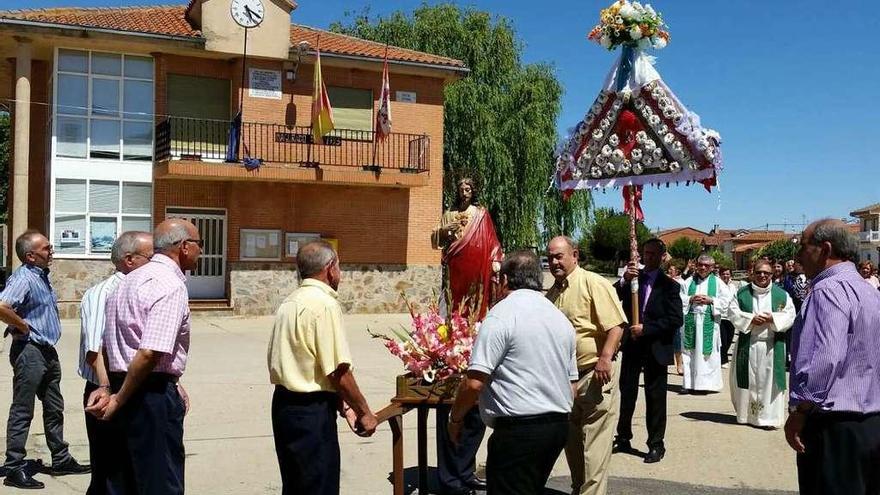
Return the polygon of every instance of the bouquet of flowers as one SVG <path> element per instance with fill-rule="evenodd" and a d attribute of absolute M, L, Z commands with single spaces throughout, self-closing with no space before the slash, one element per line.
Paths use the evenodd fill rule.
<path fill-rule="evenodd" d="M 627 45 L 644 50 L 649 48 L 660 49 L 664 48 L 669 40 L 669 34 L 660 14 L 654 11 L 650 4 L 642 5 L 638 1 L 618 0 L 606 9 L 601 10 L 600 21 L 589 33 L 588 39 L 597 42 L 607 49 L 612 50 L 622 45 Z"/>
<path fill-rule="evenodd" d="M 408 302 L 412 322 L 409 328 L 392 329 L 393 336 L 378 334 L 368 331 L 372 337 L 382 339 L 386 348 L 403 362 L 406 369 L 414 376 L 421 377 L 429 384 L 466 371 L 470 359 L 471 351 L 479 326 L 474 317 L 464 317 L 465 314 L 475 315 L 477 311 L 464 311 L 460 308 L 453 311 L 444 317 L 435 303 L 424 313 L 417 313 L 413 305 Z"/>

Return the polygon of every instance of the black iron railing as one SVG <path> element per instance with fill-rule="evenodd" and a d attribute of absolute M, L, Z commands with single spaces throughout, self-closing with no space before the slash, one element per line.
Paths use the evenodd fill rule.
<path fill-rule="evenodd" d="M 176 160 L 205 161 L 226 161 L 231 158 L 241 161 L 247 158 L 260 159 L 265 166 L 284 167 L 314 167 L 331 166 L 354 167 L 371 170 L 391 169 L 414 173 L 428 172 L 430 163 L 429 158 L 430 138 L 426 135 L 391 133 L 384 140 L 374 143 L 375 132 L 343 129 L 337 130 L 325 137 L 322 144 L 315 143 L 310 127 L 276 124 L 243 122 L 239 133 L 237 157 L 229 151 L 231 126 L 227 121 L 169 117 L 157 124 L 155 148 L 157 161 Z"/>

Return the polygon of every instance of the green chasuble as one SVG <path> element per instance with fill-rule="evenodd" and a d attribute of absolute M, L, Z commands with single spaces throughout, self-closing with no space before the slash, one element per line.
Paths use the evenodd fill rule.
<path fill-rule="evenodd" d="M 736 372 L 737 388 L 744 389 L 749 389 L 749 358 L 751 345 L 751 333 L 739 332 L 736 360 Z M 773 347 L 774 353 L 773 374 L 775 383 L 780 390 L 786 390 L 786 376 L 785 361 L 786 357 L 785 334 L 774 332 Z M 740 310 L 746 313 L 754 313 L 752 285 L 750 284 L 737 291 L 737 300 Z M 787 301 L 787 293 L 775 284 L 771 284 L 771 312 L 779 312 L 785 309 Z"/>
<path fill-rule="evenodd" d="M 713 305 L 707 305 L 703 316 L 702 327 L 702 355 L 707 356 L 712 354 L 714 339 L 714 326 L 715 322 L 713 314 Z M 684 349 L 689 350 L 695 349 L 696 331 L 696 320 L 692 305 L 687 315 L 685 315 L 683 342 Z M 708 296 L 714 299 L 717 294 L 717 277 L 713 274 L 708 277 L 707 297 Z M 697 285 L 696 281 L 692 279 L 688 291 L 688 297 L 696 295 Z"/>

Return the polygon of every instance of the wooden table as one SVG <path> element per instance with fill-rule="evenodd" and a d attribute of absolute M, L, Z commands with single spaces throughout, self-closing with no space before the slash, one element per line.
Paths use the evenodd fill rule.
<path fill-rule="evenodd" d="M 450 405 L 454 402 L 453 398 L 443 398 L 435 396 L 425 398 L 403 397 L 396 397 L 392 399 L 390 404 L 377 413 L 379 422 L 388 421 L 392 431 L 392 447 L 393 469 L 392 481 L 394 495 L 404 495 L 403 460 L 404 451 L 403 436 L 403 415 L 413 409 L 417 410 L 417 432 L 418 476 L 419 480 L 418 489 L 419 495 L 426 495 L 428 491 L 427 440 L 427 421 L 429 409 L 436 409 L 441 405 Z"/>

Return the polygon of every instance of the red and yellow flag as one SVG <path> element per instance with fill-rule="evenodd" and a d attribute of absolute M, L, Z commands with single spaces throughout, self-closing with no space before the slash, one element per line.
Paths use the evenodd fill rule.
<path fill-rule="evenodd" d="M 323 144 L 323 137 L 329 133 L 334 129 L 333 115 L 328 93 L 322 78 L 320 51 L 318 46 L 314 74 L 314 89 L 312 107 L 312 133 L 315 144 Z"/>

